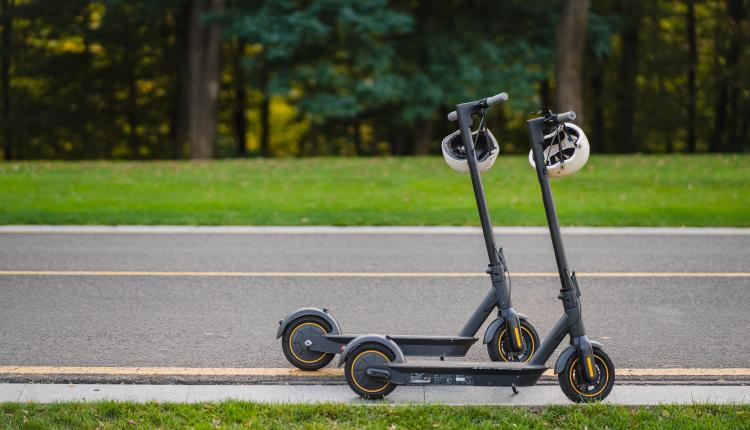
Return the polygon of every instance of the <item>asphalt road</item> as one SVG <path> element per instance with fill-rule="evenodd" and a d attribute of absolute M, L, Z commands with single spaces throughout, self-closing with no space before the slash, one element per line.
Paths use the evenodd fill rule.
<path fill-rule="evenodd" d="M 223 367 L 288 367 L 275 336 L 278 320 L 297 307 L 316 306 L 329 308 L 345 332 L 455 334 L 486 291 L 490 282 L 485 278 L 323 277 L 53 276 L 0 274 L 0 365 Z M 487 267 L 484 245 L 479 234 L 15 234 L 0 234 L 0 271 L 22 270 L 91 271 L 284 272 L 481 272 Z M 624 277 L 580 278 L 587 329 L 591 338 L 603 342 L 619 368 L 750 368 L 750 277 Z M 564 236 L 572 269 L 582 272 L 750 272 L 750 235 L 722 235 L 588 234 Z M 528 315 L 543 337 L 560 314 L 557 279 L 549 277 L 519 277 L 513 280 L 514 308 Z M 548 236 L 541 234 L 498 235 L 498 242 L 504 247 L 511 272 L 556 272 Z M 477 343 L 468 357 L 486 361 L 484 346 Z"/>

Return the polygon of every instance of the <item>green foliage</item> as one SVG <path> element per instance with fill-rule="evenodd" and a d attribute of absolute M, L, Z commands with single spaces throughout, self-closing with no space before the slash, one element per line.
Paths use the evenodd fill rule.
<path fill-rule="evenodd" d="M 597 60 L 601 60 L 612 55 L 613 48 L 611 43 L 615 30 L 619 23 L 616 16 L 605 16 L 595 12 L 590 12 L 587 24 L 587 42 L 586 40 L 587 49 L 591 51 Z"/>
<path fill-rule="evenodd" d="M 226 1 L 226 12 L 204 16 L 203 21 L 219 20 L 224 29 L 224 61 L 217 144 L 221 156 L 235 155 L 235 71 L 231 66 L 237 59 L 245 69 L 247 139 L 255 146 L 263 126 L 258 119 L 262 100 L 273 100 L 269 128 L 274 153 L 285 155 L 438 153 L 439 138 L 454 129 L 443 117 L 456 103 L 508 90 L 511 102 L 491 112 L 490 125 L 504 141 L 519 142 L 525 137 L 524 120 L 542 104 L 554 105 L 555 43 L 563 1 L 510 1 L 462 0 L 443 2 L 392 0 Z M 186 60 L 188 0 L 129 2 L 121 0 L 75 0 L 60 2 L 17 0 L 1 16 L 13 23 L 10 39 L 10 111 L 0 140 L 9 139 L 18 158 L 180 158 L 186 153 L 182 138 Z M 745 0 L 696 2 L 697 92 L 694 97 L 686 90 L 688 62 L 686 0 L 599 0 L 591 3 L 587 28 L 587 51 L 583 68 L 585 118 L 595 152 L 684 152 L 689 128 L 695 128 L 698 151 L 745 151 L 750 149 L 750 90 L 745 77 L 750 75 L 750 4 Z M 636 51 L 627 51 L 624 37 L 630 28 L 637 28 Z M 696 120 L 689 125 L 686 106 L 695 96 Z M 507 144 L 504 151 L 524 151 L 525 144 Z M 243 52 L 231 49 L 240 39 L 246 44 Z M 630 109 L 634 118 L 621 118 Z M 624 87 L 633 98 L 622 97 Z"/>
<path fill-rule="evenodd" d="M 168 115 L 176 71 L 170 61 L 174 41 L 168 37 L 159 39 L 160 32 L 168 32 L 173 23 L 162 7 L 175 2 L 95 2 L 78 0 L 65 2 L 21 1 L 14 8 L 14 41 L 11 96 L 13 132 L 17 156 L 21 158 L 99 158 L 114 157 L 141 158 L 168 157 L 170 153 L 170 119 Z"/>
<path fill-rule="evenodd" d="M 372 159 L 334 158 L 191 162 L 152 162 L 12 163 L 0 164 L 0 199 L 3 203 L 0 224 L 51 224 L 324 225 L 478 225 L 469 178 L 447 168 L 440 157 L 391 158 Z M 553 183 L 561 225 L 704 226 L 750 226 L 750 208 L 745 200 L 750 191 L 749 156 L 597 156 L 578 174 Z M 546 225 L 535 176 L 525 156 L 500 156 L 493 170 L 483 175 L 493 221 L 498 225 Z"/>

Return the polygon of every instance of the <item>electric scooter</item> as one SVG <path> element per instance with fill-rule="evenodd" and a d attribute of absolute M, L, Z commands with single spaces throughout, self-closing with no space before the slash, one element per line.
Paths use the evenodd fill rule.
<path fill-rule="evenodd" d="M 562 301 L 563 314 L 528 362 L 490 362 L 486 363 L 433 361 L 409 362 L 405 359 L 405 353 L 395 337 L 378 335 L 365 335 L 350 341 L 340 356 L 339 365 L 343 365 L 347 383 L 354 392 L 365 399 L 381 399 L 400 385 L 454 385 L 477 386 L 509 386 L 516 392 L 518 387 L 535 385 L 546 369 L 545 363 L 567 335 L 570 339 L 570 345 L 562 351 L 553 369 L 563 393 L 574 402 L 587 402 L 605 399 L 610 392 L 615 380 L 615 367 L 600 343 L 588 340 L 584 327 L 579 286 L 574 272 L 569 269 L 564 250 L 543 153 L 544 130 L 575 118 L 575 112 L 556 114 L 546 110 L 542 116 L 527 121 L 527 127 L 561 284 L 558 298 Z M 456 110 L 449 115 L 449 119 L 457 119 L 464 145 L 475 190 L 482 190 L 470 128 L 473 116 L 483 116 L 488 104 L 487 99 L 476 101 L 457 105 Z M 493 280 L 499 273 L 494 271 Z M 491 243 L 488 239 L 488 251 Z"/>
<path fill-rule="evenodd" d="M 491 280 L 491 288 L 456 336 L 437 336 L 395 335 L 388 338 L 401 355 L 439 357 L 463 357 L 477 340 L 475 335 L 494 310 L 498 309 L 497 317 L 488 325 L 483 337 L 491 360 L 507 362 L 528 362 L 540 345 L 538 333 L 525 316 L 516 312 L 511 305 L 510 282 L 506 263 L 502 248 L 497 248 L 480 176 L 474 158 L 471 178 L 489 260 L 487 272 Z M 301 370 L 317 370 L 327 365 L 338 352 L 351 351 L 350 344 L 354 339 L 363 340 L 358 334 L 345 334 L 327 309 L 303 308 L 295 311 L 279 321 L 276 338 L 281 338 L 283 352 L 290 363 Z M 508 99 L 507 93 L 501 93 L 495 96 L 484 99 L 479 103 L 483 109 Z"/>

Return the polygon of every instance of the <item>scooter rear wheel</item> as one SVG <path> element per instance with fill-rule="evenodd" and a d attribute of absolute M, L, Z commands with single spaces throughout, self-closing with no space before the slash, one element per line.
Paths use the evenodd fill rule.
<path fill-rule="evenodd" d="M 593 350 L 595 365 L 598 371 L 598 375 L 597 380 L 593 383 L 588 383 L 583 380 L 580 374 L 581 370 L 578 362 L 578 358 L 577 354 L 572 355 L 568 360 L 562 372 L 558 374 L 558 378 L 559 384 L 564 394 L 571 400 L 578 403 L 600 401 L 606 398 L 611 391 L 615 382 L 615 367 L 613 363 L 606 353 L 600 347 L 594 347 Z"/>
<path fill-rule="evenodd" d="M 327 322 L 321 318 L 314 316 L 306 316 L 297 319 L 285 329 L 282 339 L 282 349 L 285 356 L 292 365 L 302 370 L 310 371 L 317 370 L 326 366 L 334 358 L 334 354 L 309 350 L 304 344 L 303 338 L 307 335 L 320 335 L 329 333 L 331 328 Z"/>
<path fill-rule="evenodd" d="M 374 365 L 380 365 L 389 363 L 395 359 L 392 352 L 388 348 L 376 343 L 366 343 L 361 345 L 349 354 L 344 366 L 345 377 L 348 385 L 355 393 L 364 399 L 369 400 L 374 400 L 381 399 L 392 392 L 397 386 L 385 380 L 370 377 L 366 373 L 367 368 Z"/>
<path fill-rule="evenodd" d="M 492 361 L 507 362 L 528 362 L 536 351 L 540 343 L 538 334 L 535 328 L 527 320 L 520 320 L 520 333 L 524 340 L 525 346 L 524 351 L 515 352 L 512 350 L 506 326 L 504 325 L 498 328 L 491 341 L 487 344 L 487 348 L 489 356 Z"/>

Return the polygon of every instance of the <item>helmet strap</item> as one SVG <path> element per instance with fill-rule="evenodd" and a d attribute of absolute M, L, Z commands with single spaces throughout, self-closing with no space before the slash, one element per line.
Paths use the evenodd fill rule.
<path fill-rule="evenodd" d="M 473 142 L 476 151 L 476 146 L 478 142 L 479 136 L 485 129 L 486 131 L 486 123 L 485 119 L 486 119 L 485 111 L 483 108 L 480 112 L 480 123 L 476 133 L 474 137 Z"/>

